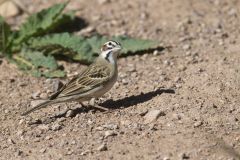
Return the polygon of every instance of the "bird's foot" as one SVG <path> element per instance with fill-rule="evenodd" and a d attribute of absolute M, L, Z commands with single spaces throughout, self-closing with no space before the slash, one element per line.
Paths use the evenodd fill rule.
<path fill-rule="evenodd" d="M 91 107 L 99 109 L 105 111 L 109 111 L 109 109 L 101 106 L 95 103 L 95 98 L 92 98 L 89 102 L 89 104 Z"/>

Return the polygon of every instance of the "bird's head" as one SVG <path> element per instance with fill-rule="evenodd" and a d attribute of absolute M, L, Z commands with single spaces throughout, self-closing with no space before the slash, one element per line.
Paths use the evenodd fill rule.
<path fill-rule="evenodd" d="M 109 41 L 104 44 L 103 45 L 101 48 L 101 56 L 110 62 L 113 63 L 113 61 L 116 61 L 116 59 L 119 53 L 122 48 L 120 43 L 112 40 L 110 41 Z"/>

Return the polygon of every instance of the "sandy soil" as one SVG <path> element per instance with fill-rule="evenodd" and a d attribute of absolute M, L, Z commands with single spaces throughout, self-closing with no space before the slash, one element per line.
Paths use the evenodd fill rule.
<path fill-rule="evenodd" d="M 181 159 L 224 160 L 240 159 L 240 132 L 239 128 L 240 112 L 240 29 L 239 25 L 240 7 L 239 0 L 151 0 L 147 1 L 143 0 L 95 0 L 89 1 L 79 0 L 70 2 L 68 9 L 77 9 L 77 15 L 86 21 L 85 31 L 81 31 L 77 34 L 84 34 L 90 30 L 95 30 L 101 34 L 114 35 L 124 34 L 136 37 L 157 40 L 166 48 L 160 52 L 156 51 L 152 54 L 137 55 L 119 59 L 119 76 L 118 81 L 111 91 L 102 98 L 100 104 L 105 107 L 110 108 L 111 112 L 104 112 L 92 109 L 85 109 L 76 103 L 59 104 L 37 111 L 26 117 L 20 117 L 21 113 L 34 104 L 33 98 L 44 98 L 57 87 L 58 81 L 42 78 L 35 78 L 18 71 L 16 67 L 2 59 L 0 67 L 0 159 L 104 159 L 125 160 L 142 159 L 175 160 Z M 58 1 L 40 1 L 22 0 L 31 13 L 51 5 Z M 78 72 L 85 66 L 75 63 L 61 62 L 71 75 Z M 25 19 L 26 15 L 21 15 L 13 19 L 8 19 L 12 24 Z"/>

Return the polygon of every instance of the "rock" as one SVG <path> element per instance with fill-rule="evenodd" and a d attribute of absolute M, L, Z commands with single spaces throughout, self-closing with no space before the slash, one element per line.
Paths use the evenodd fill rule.
<path fill-rule="evenodd" d="M 129 120 L 123 120 L 125 121 L 121 121 L 121 125 L 127 126 L 127 127 L 131 125 L 133 123 Z"/>
<path fill-rule="evenodd" d="M 188 68 L 187 67 L 183 65 L 180 65 L 177 67 L 179 71 L 184 71 Z"/>
<path fill-rule="evenodd" d="M 170 65 L 170 61 L 169 60 L 165 60 L 164 59 L 163 64 L 167 66 Z"/>
<path fill-rule="evenodd" d="M 18 135 L 16 136 L 21 136 L 25 133 L 24 132 L 23 130 L 19 130 L 19 132 L 18 130 L 16 134 Z"/>
<path fill-rule="evenodd" d="M 237 10 L 235 8 L 231 8 L 228 12 L 228 15 L 231 16 L 236 16 L 237 14 Z"/>
<path fill-rule="evenodd" d="M 92 152 L 89 150 L 87 150 L 80 153 L 80 155 L 83 155 L 81 156 L 86 155 Z"/>
<path fill-rule="evenodd" d="M 99 131 L 103 131 L 104 129 L 104 127 L 100 126 L 95 128 L 97 129 L 95 130 Z"/>
<path fill-rule="evenodd" d="M 26 122 L 24 119 L 20 119 L 19 121 L 19 125 L 20 125 Z"/>
<path fill-rule="evenodd" d="M 16 156 L 20 156 L 23 152 L 21 150 L 17 150 L 15 153 Z"/>
<path fill-rule="evenodd" d="M 163 157 L 163 160 L 170 160 L 170 158 L 168 157 Z"/>
<path fill-rule="evenodd" d="M 202 121 L 198 121 L 194 123 L 194 127 L 198 127 L 202 125 L 204 123 Z"/>
<path fill-rule="evenodd" d="M 68 110 L 65 116 L 66 117 L 73 117 L 74 115 L 74 111 L 72 110 Z"/>
<path fill-rule="evenodd" d="M 154 50 L 153 53 L 154 56 L 160 55 L 162 53 L 160 51 L 156 50 Z"/>
<path fill-rule="evenodd" d="M 134 66 L 132 66 L 128 68 L 128 71 L 131 72 L 136 72 L 136 67 Z"/>
<path fill-rule="evenodd" d="M 18 87 L 22 87 L 27 86 L 27 83 L 26 82 L 22 82 L 18 84 Z"/>
<path fill-rule="evenodd" d="M 160 116 L 165 116 L 165 113 L 159 110 L 152 110 L 148 112 L 144 117 L 145 121 L 144 119 L 145 124 L 147 124 L 157 120 L 159 117 Z"/>
<path fill-rule="evenodd" d="M 77 144 L 76 143 L 76 141 L 74 140 L 70 143 L 73 145 Z"/>
<path fill-rule="evenodd" d="M 110 130 L 114 130 L 119 128 L 117 124 L 106 124 L 101 126 L 103 127 Z"/>
<path fill-rule="evenodd" d="M 38 152 L 42 153 L 46 152 L 46 148 L 43 148 Z"/>
<path fill-rule="evenodd" d="M 42 99 L 47 99 L 48 97 L 47 93 L 42 93 L 38 96 Z"/>
<path fill-rule="evenodd" d="M 54 124 L 53 124 L 51 128 L 53 131 L 57 131 L 61 129 L 63 127 L 57 123 L 56 123 Z"/>
<path fill-rule="evenodd" d="M 40 124 L 38 127 L 38 129 L 45 132 L 49 130 L 50 129 L 48 125 L 44 124 Z"/>
<path fill-rule="evenodd" d="M 182 153 L 181 155 L 180 153 L 180 157 L 182 160 L 186 159 L 189 159 L 190 158 L 186 153 Z"/>
<path fill-rule="evenodd" d="M 118 134 L 114 131 L 110 130 L 109 130 L 105 132 L 104 137 L 105 138 L 109 137 L 110 136 L 114 136 Z"/>
<path fill-rule="evenodd" d="M 6 18 L 15 16 L 19 14 L 20 13 L 20 9 L 16 6 L 16 4 L 11 1 L 8 1 L 4 2 L 4 3 L 0 5 L 0 15 Z"/>
<path fill-rule="evenodd" d="M 51 136 L 47 136 L 46 135 L 45 140 L 49 140 L 53 138 Z"/>
<path fill-rule="evenodd" d="M 111 2 L 110 0 L 98 0 L 98 3 L 101 5 Z"/>
<path fill-rule="evenodd" d="M 129 82 L 125 79 L 122 79 L 122 83 L 123 85 L 127 85 L 128 83 Z"/>
<path fill-rule="evenodd" d="M 29 125 L 42 124 L 42 121 L 39 119 L 34 119 L 27 122 L 28 126 Z"/>
<path fill-rule="evenodd" d="M 68 109 L 64 109 L 62 110 L 61 110 L 55 114 L 55 116 L 60 117 L 66 116 L 66 113 L 70 110 Z"/>
<path fill-rule="evenodd" d="M 99 151 L 106 151 L 107 149 L 107 145 L 105 143 L 101 145 L 96 149 Z"/>
<path fill-rule="evenodd" d="M 183 45 L 182 49 L 183 47 L 183 50 L 189 50 L 191 48 L 189 44 L 184 44 L 186 45 Z"/>
<path fill-rule="evenodd" d="M 148 13 L 144 12 L 141 12 L 140 14 L 140 18 L 141 20 L 145 20 L 149 17 Z"/>
<path fill-rule="evenodd" d="M 175 120 L 181 120 L 182 118 L 183 117 L 179 114 L 175 113 L 172 114 L 172 119 Z"/>
<path fill-rule="evenodd" d="M 9 137 L 8 142 L 10 144 L 17 144 L 10 138 Z"/>
<path fill-rule="evenodd" d="M 9 112 L 8 108 L 7 110 L 6 108 L 4 111 L 5 114 L 8 114 Z"/>
<path fill-rule="evenodd" d="M 71 150 L 67 152 L 66 155 L 70 155 L 74 152 Z"/>

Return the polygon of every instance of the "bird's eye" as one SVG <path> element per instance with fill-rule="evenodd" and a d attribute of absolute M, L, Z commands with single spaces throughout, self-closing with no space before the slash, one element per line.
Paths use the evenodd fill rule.
<path fill-rule="evenodd" d="M 112 45 L 112 42 L 109 42 L 109 45 Z"/>

